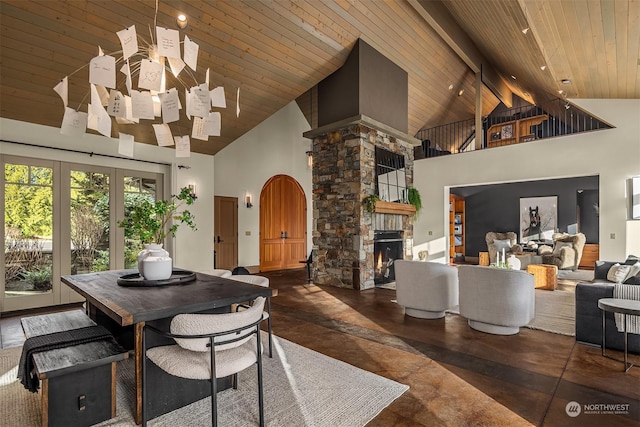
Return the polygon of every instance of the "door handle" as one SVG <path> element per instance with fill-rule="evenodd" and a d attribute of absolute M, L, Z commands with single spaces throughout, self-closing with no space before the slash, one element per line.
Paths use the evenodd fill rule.
<path fill-rule="evenodd" d="M 216 243 L 220 243 L 224 241 L 219 237 L 221 236 L 217 236 L 216 239 Z"/>

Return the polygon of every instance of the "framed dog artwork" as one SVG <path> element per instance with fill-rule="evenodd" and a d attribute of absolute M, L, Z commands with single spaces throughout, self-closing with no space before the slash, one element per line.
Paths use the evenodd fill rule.
<path fill-rule="evenodd" d="M 526 242 L 532 240 L 551 240 L 553 234 L 557 228 L 557 196 L 540 197 L 520 198 L 520 242 Z"/>

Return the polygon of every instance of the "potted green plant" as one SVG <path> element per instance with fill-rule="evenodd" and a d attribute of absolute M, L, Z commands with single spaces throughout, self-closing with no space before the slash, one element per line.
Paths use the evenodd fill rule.
<path fill-rule="evenodd" d="M 373 213 L 375 212 L 375 208 L 376 202 L 380 200 L 380 198 L 376 195 L 370 195 L 366 197 L 365 197 L 362 202 L 364 206 L 365 211 L 369 213 Z"/>
<path fill-rule="evenodd" d="M 149 280 L 159 280 L 168 279 L 172 272 L 171 259 L 162 246 L 167 236 L 174 236 L 179 226 L 183 224 L 196 231 L 195 218 L 188 209 L 179 210 L 185 205 L 192 205 L 196 198 L 189 187 L 183 187 L 177 195 L 172 195 L 169 200 L 143 200 L 132 208 L 127 214 L 123 220 L 118 222 L 118 226 L 124 228 L 126 238 L 139 240 L 145 247 L 138 255 L 138 267 L 140 275 Z M 153 267 L 144 268 L 148 265 Z"/>
<path fill-rule="evenodd" d="M 421 197 L 419 192 L 416 188 L 412 187 L 409 187 L 407 196 L 409 203 L 410 204 L 414 206 L 416 210 L 416 212 L 415 216 L 417 217 L 422 208 L 422 206 Z"/>

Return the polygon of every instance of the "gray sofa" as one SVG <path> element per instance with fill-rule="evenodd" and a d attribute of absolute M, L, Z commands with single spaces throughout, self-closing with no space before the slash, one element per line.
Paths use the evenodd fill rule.
<path fill-rule="evenodd" d="M 575 320 L 576 336 L 576 341 L 588 344 L 602 346 L 602 313 L 598 306 L 598 300 L 602 298 L 613 298 L 614 283 L 607 280 L 607 272 L 616 262 L 604 261 L 595 261 L 594 281 L 590 283 L 578 283 L 575 292 L 575 308 L 576 316 Z M 618 331 L 616 327 L 613 313 L 607 312 L 605 316 L 606 338 L 606 347 L 618 350 L 624 350 L 624 334 Z M 629 352 L 640 354 L 640 334 L 628 334 L 628 348 Z M 636 262 L 632 258 L 619 264 L 631 263 Z"/>

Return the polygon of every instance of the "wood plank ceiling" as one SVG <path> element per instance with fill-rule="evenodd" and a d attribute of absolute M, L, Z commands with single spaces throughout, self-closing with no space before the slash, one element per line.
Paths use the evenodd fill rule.
<path fill-rule="evenodd" d="M 475 107 L 475 76 L 473 70 L 425 19 L 424 0 L 289 0 L 206 1 L 158 0 L 157 25 L 175 29 L 175 17 L 181 12 L 189 17 L 189 26 L 181 32 L 200 45 L 198 70 L 189 86 L 204 82 L 205 69 L 211 69 L 211 86 L 225 86 L 228 109 L 222 110 L 222 135 L 205 141 L 191 140 L 192 151 L 213 155 L 290 102 L 305 95 L 300 104 L 309 105 L 309 90 L 341 66 L 358 37 L 364 40 L 409 73 L 408 127 L 410 135 L 422 128 L 474 117 Z M 568 98 L 640 98 L 640 2 L 633 0 L 548 1 L 540 0 L 452 0 L 439 3 L 455 21 L 445 29 L 452 34 L 464 31 L 484 57 L 484 67 L 493 66 L 516 95 L 539 102 L 558 96 L 560 88 Z M 0 116 L 59 128 L 65 108 L 52 88 L 65 76 L 69 76 L 69 106 L 86 112 L 88 95 L 88 64 L 100 45 L 107 55 L 121 49 L 115 32 L 135 24 L 140 37 L 150 41 L 150 29 L 154 24 L 156 0 L 0 0 Z M 156 144 L 150 120 L 141 125 L 115 125 L 112 136 L 116 137 L 119 131 L 135 135 L 136 141 Z M 487 87 L 482 87 L 483 115 L 489 114 L 499 100 Z M 190 134 L 191 122 L 185 119 L 170 125 L 174 134 Z M 235 89 L 240 88 L 241 115 L 235 118 Z M 568 86 L 559 82 L 564 78 L 572 80 Z M 175 84 L 182 93 L 183 84 Z"/>

